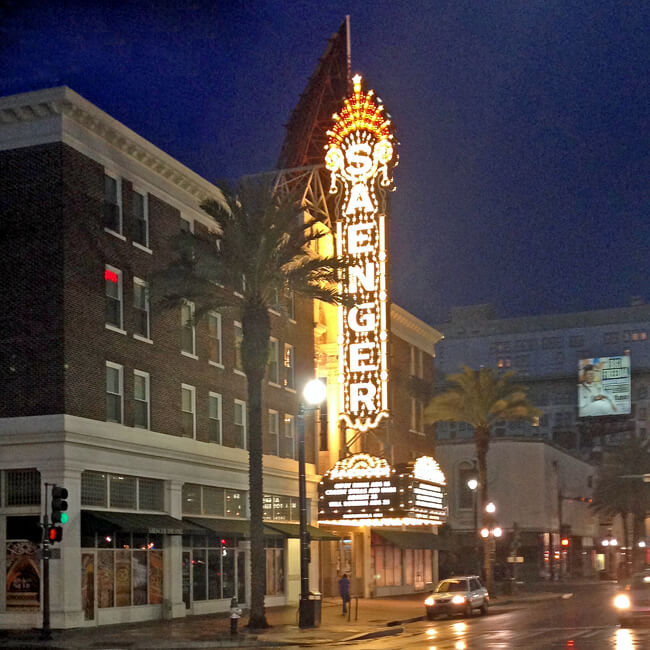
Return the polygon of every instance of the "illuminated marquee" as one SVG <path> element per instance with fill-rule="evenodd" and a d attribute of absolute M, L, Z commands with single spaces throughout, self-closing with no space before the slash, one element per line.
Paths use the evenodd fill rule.
<path fill-rule="evenodd" d="M 375 102 L 372 91 L 362 92 L 361 76 L 353 77 L 354 93 L 346 100 L 339 115 L 334 115 L 334 125 L 330 131 L 325 162 L 331 174 L 330 193 L 335 194 L 343 185 L 343 191 L 337 215 L 337 255 L 351 259 L 350 267 L 342 273 L 339 289 L 342 295 L 350 297 L 351 302 L 339 308 L 339 374 L 341 419 L 351 428 L 364 432 L 375 427 L 388 415 L 388 305 L 385 193 L 392 188 L 392 170 L 397 162 L 391 123 L 383 113 L 383 106 Z"/>
<path fill-rule="evenodd" d="M 319 522 L 323 524 L 353 526 L 374 526 L 439 525 L 447 519 L 445 478 L 436 461 L 430 457 L 422 457 L 411 463 L 393 468 L 385 460 L 365 454 L 356 454 L 340 461 L 324 475 L 319 486 Z"/>

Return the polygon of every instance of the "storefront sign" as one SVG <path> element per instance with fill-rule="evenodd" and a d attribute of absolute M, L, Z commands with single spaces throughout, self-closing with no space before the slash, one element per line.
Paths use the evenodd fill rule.
<path fill-rule="evenodd" d="M 388 415 L 388 303 L 385 192 L 392 189 L 392 170 L 397 162 L 391 121 L 383 113 L 383 105 L 375 102 L 372 91 L 362 92 L 361 77 L 357 75 L 353 78 L 354 92 L 345 102 L 339 115 L 334 115 L 334 124 L 328 134 L 325 163 L 331 174 L 330 194 L 338 193 L 340 184 L 343 190 L 336 217 L 337 255 L 350 257 L 350 265 L 342 274 L 338 291 L 353 300 L 339 308 L 339 375 L 341 419 L 351 428 L 364 432 L 375 427 Z"/>
<path fill-rule="evenodd" d="M 369 526 L 436 525 L 445 522 L 447 515 L 444 486 L 445 480 L 436 461 L 429 457 L 423 457 L 412 463 L 392 469 L 387 461 L 367 454 L 356 454 L 340 461 L 324 475 L 319 487 L 319 522 L 334 525 Z"/>

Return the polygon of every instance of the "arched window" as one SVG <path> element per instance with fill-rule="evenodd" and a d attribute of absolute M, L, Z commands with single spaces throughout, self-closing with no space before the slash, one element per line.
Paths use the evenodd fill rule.
<path fill-rule="evenodd" d="M 457 489 L 458 499 L 458 505 L 459 509 L 472 509 L 474 502 L 474 492 L 468 487 L 467 482 L 473 478 L 477 479 L 477 470 L 473 463 L 465 461 L 458 465 L 458 485 Z"/>

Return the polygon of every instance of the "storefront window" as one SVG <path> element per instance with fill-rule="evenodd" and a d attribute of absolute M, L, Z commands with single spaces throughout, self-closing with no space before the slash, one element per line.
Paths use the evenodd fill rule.
<path fill-rule="evenodd" d="M 278 595 L 284 593 L 284 539 L 266 539 L 266 548 L 266 595 Z"/>
<path fill-rule="evenodd" d="M 194 601 L 206 600 L 206 587 L 207 567 L 206 563 L 207 559 L 207 551 L 204 549 L 198 549 L 193 549 L 192 562 L 193 598 Z"/>

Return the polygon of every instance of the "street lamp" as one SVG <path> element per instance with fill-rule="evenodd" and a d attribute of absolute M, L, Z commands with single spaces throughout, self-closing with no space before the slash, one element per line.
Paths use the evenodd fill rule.
<path fill-rule="evenodd" d="M 314 601 L 310 599 L 309 580 L 310 546 L 310 539 L 308 529 L 306 489 L 305 435 L 304 415 L 306 410 L 316 410 L 325 399 L 327 390 L 325 384 L 316 378 L 308 381 L 304 388 L 301 402 L 299 406 L 298 425 L 299 499 L 300 531 L 300 585 L 299 624 L 300 628 L 314 627 L 316 623 L 315 618 Z"/>
<path fill-rule="evenodd" d="M 477 574 L 480 574 L 480 566 L 479 547 L 476 541 L 478 533 L 478 510 L 477 506 L 478 498 L 478 480 L 475 478 L 470 478 L 466 484 L 469 490 L 472 491 L 473 497 L 474 534 L 474 550 L 476 566 L 478 567 Z"/>

